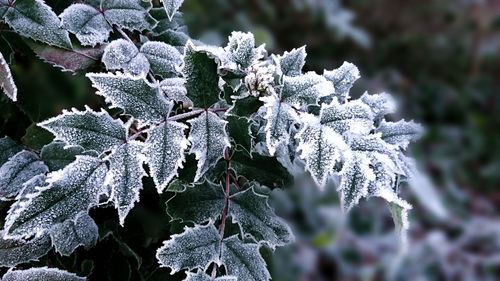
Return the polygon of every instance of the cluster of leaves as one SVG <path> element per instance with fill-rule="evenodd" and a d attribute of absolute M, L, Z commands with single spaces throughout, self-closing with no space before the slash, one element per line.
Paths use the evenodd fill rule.
<path fill-rule="evenodd" d="M 13 201 L 5 220 L 1 243 L 5 245 L 1 264 L 9 267 L 41 257 L 53 247 L 62 255 L 69 255 L 79 246 L 92 247 L 97 242 L 98 228 L 89 213 L 89 209 L 111 205 L 116 208 L 121 226 L 140 197 L 144 177 L 151 177 L 159 194 L 166 191 L 177 193 L 167 204 L 167 211 L 173 220 L 185 222 L 186 227 L 183 232 L 170 237 L 156 253 L 160 266 L 171 268 L 171 274 L 186 269 L 187 280 L 269 280 L 270 276 L 260 252 L 261 247 L 274 249 L 292 242 L 294 238 L 288 225 L 276 215 L 267 202 L 267 189 L 284 186 L 297 171 L 308 171 L 320 189 L 332 178 L 340 178 L 339 192 L 344 211 L 349 211 L 362 198 L 376 196 L 387 200 L 402 239 L 407 225 L 407 210 L 412 207 L 397 195 L 400 182 L 411 178 L 415 169 L 412 161 L 403 154 L 409 142 L 420 136 L 421 128 L 413 122 L 387 122 L 383 117 L 395 111 L 395 103 L 388 94 L 364 95 L 358 100 L 350 99 L 349 92 L 360 73 L 354 65 L 345 63 L 337 69 L 319 74 L 312 72 L 303 73 L 306 56 L 305 47 L 278 55 L 268 55 L 263 46 L 256 47 L 254 37 L 251 33 L 233 32 L 226 47 L 209 46 L 186 36 L 178 9 L 183 1 L 163 0 L 164 7 L 153 8 L 151 2 L 137 0 L 87 1 L 71 5 L 58 17 L 41 0 L 0 1 L 0 13 L 7 24 L 19 34 L 49 45 L 32 47 L 41 58 L 68 71 L 83 71 L 100 60 L 109 72 L 86 74 L 108 105 L 108 110 L 72 109 L 38 124 L 56 137 L 39 152 L 25 149 L 9 138 L 1 138 L 0 199 Z M 83 279 L 55 269 L 37 268 L 23 271 L 12 270 L 4 276 L 4 280 L 24 278 Z M 6 64 L 2 59 L 2 88 L 15 101 L 15 87 Z"/>

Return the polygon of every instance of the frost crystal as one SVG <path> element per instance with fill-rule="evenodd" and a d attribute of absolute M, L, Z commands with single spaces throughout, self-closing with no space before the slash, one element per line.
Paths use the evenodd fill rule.
<path fill-rule="evenodd" d="M 10 270 L 3 276 L 2 281 L 23 281 L 27 280 L 34 281 L 48 280 L 53 281 L 83 281 L 88 280 L 83 277 L 79 277 L 72 273 L 65 271 L 52 268 L 42 267 L 40 268 L 32 268 L 24 270 Z"/>
<path fill-rule="evenodd" d="M 77 215 L 75 220 L 70 219 L 56 225 L 50 229 L 50 236 L 57 252 L 64 256 L 68 256 L 72 254 L 77 247 L 81 245 L 88 249 L 97 243 L 98 235 L 98 228 L 93 219 L 85 212 L 81 212 Z"/>
<path fill-rule="evenodd" d="M 135 76 L 142 76 L 148 73 L 150 65 L 148 60 L 144 54 L 142 54 L 132 42 L 122 39 L 117 39 L 107 45 L 103 55 L 102 60 L 108 70 L 117 70 L 122 69 L 126 72 L 131 74 Z"/>
<path fill-rule="evenodd" d="M 4 91 L 5 95 L 13 101 L 17 101 L 17 88 L 13 79 L 12 76 L 10 69 L 6 61 L 1 53 L 0 54 L 0 88 Z"/>
<path fill-rule="evenodd" d="M 188 139 L 191 144 L 191 148 L 189 153 L 194 153 L 198 161 L 197 170 L 194 181 L 199 181 L 206 171 L 213 166 L 223 157 L 225 148 L 230 147 L 229 139 L 226 130 L 227 121 L 221 119 L 214 113 L 207 111 L 196 118 L 188 121 L 191 125 L 191 128 Z"/>

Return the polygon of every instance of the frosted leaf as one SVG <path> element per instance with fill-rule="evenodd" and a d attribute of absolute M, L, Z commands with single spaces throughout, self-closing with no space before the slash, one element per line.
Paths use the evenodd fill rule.
<path fill-rule="evenodd" d="M 153 29 L 157 22 L 148 12 L 152 7 L 152 3 L 150 1 L 136 0 L 101 0 L 101 8 L 107 21 L 110 23 L 129 30 L 135 30 L 140 31 Z"/>
<path fill-rule="evenodd" d="M 3 16 L 5 13 L 9 8 L 8 3 L 9 3 L 8 1 L 10 0 L 0 0 L 0 17 L 4 17 Z"/>
<path fill-rule="evenodd" d="M 235 115 L 226 113 L 226 119 L 228 122 L 228 131 L 232 141 L 236 145 L 236 149 L 240 150 L 241 149 L 245 151 L 246 153 L 250 155 L 252 150 L 253 136 L 250 127 L 252 123 L 251 119 L 246 117 L 242 117 Z"/>
<path fill-rule="evenodd" d="M 56 251 L 64 256 L 68 256 L 72 254 L 78 246 L 83 246 L 89 248 L 95 245 L 99 236 L 98 231 L 98 227 L 92 218 L 85 212 L 81 212 L 77 215 L 75 220 L 70 219 L 63 222 L 64 223 L 57 224 L 50 229 L 50 236 Z"/>
<path fill-rule="evenodd" d="M 236 276 L 238 280 L 253 281 L 265 281 L 271 278 L 266 266 L 264 259 L 260 256 L 258 244 L 243 243 L 236 235 L 223 240 L 222 255 L 222 262 L 225 266 L 228 274 Z"/>
<path fill-rule="evenodd" d="M 96 112 L 86 106 L 86 111 L 78 111 L 75 109 L 68 111 L 63 110 L 63 114 L 49 119 L 37 125 L 41 127 L 55 135 L 55 139 L 63 141 L 71 145 L 78 145 L 87 150 L 94 150 L 100 153 L 122 143 L 126 140 L 127 132 L 123 123 L 119 120 L 113 119 L 106 111 Z"/>
<path fill-rule="evenodd" d="M 19 34 L 48 44 L 57 46 L 71 50 L 72 46 L 68 32 L 64 29 L 60 28 L 60 20 L 50 7 L 40 0 L 17 0 L 13 2 L 12 7 L 8 8 L 4 15 L 3 15 L 5 22 Z"/>
<path fill-rule="evenodd" d="M 290 243 L 294 241 L 294 237 L 290 228 L 283 220 L 276 215 L 267 202 L 267 197 L 256 193 L 254 189 L 258 186 L 253 187 L 241 192 L 235 194 L 230 197 L 229 212 L 235 222 L 239 224 L 245 236 L 251 236 L 258 242 L 264 243 L 273 249 L 277 246 L 282 246 Z"/>
<path fill-rule="evenodd" d="M 388 204 L 392 215 L 396 230 L 403 248 L 406 247 L 407 241 L 407 234 L 406 234 L 409 227 L 408 214 L 408 212 L 409 208 L 404 205 L 401 205 L 393 202 L 389 202 Z"/>
<path fill-rule="evenodd" d="M 375 119 L 377 120 L 382 118 L 386 115 L 396 112 L 396 106 L 397 108 L 396 102 L 390 94 L 385 93 L 370 95 L 368 93 L 364 93 L 361 97 L 361 101 L 369 106 L 373 113 Z"/>
<path fill-rule="evenodd" d="M 53 268 L 43 267 L 37 268 L 31 268 L 24 270 L 10 270 L 3 276 L 2 281 L 27 281 L 25 280 L 34 281 L 83 281 L 88 280 L 83 277 L 79 277 L 75 274 L 62 270 Z"/>
<path fill-rule="evenodd" d="M 353 85 L 355 81 L 360 78 L 360 73 L 357 67 L 353 64 L 348 62 L 344 62 L 340 67 L 334 70 L 330 71 L 324 70 L 324 77 L 333 83 L 335 90 L 333 91 L 335 96 L 340 103 L 345 103 L 349 98 L 349 92 Z"/>
<path fill-rule="evenodd" d="M 150 66 L 152 72 L 163 77 L 170 77 L 176 74 L 182 63 L 181 53 L 174 47 L 165 43 L 161 42 L 150 41 L 141 46 L 140 52 L 148 59 Z"/>
<path fill-rule="evenodd" d="M 0 54 L 0 89 L 2 89 L 4 93 L 7 97 L 13 101 L 17 101 L 17 88 L 14 81 L 9 67 L 6 61 L 1 53 Z"/>
<path fill-rule="evenodd" d="M 9 137 L 2 137 L 4 138 L 0 138 L 0 167 L 11 157 L 18 153 L 18 152 L 22 150 L 22 147 Z"/>
<path fill-rule="evenodd" d="M 407 122 L 403 120 L 396 122 L 388 122 L 383 119 L 378 128 L 377 127 L 377 132 L 380 132 L 384 141 L 390 144 L 396 145 L 402 149 L 406 149 L 409 143 L 416 140 L 421 136 L 423 132 L 423 128 L 418 124 L 414 123 L 413 121 Z"/>
<path fill-rule="evenodd" d="M 49 235 L 43 235 L 38 237 L 34 237 L 28 240 L 6 239 L 2 238 L 3 236 L 3 232 L 0 232 L 0 267 L 13 267 L 19 264 L 25 263 L 34 260 L 36 260 L 40 257 L 44 256 L 52 247 L 51 240 Z"/>
<path fill-rule="evenodd" d="M 48 168 L 35 153 L 28 151 L 21 151 L 9 159 L 0 169 L 0 199 L 2 200 L 11 199 L 19 193 L 23 187 L 24 183 L 33 177 L 40 174 L 44 174 L 48 172 Z"/>
<path fill-rule="evenodd" d="M 372 154 L 375 153 L 383 154 L 392 156 L 395 151 L 394 149 L 395 147 L 387 143 L 381 139 L 381 134 L 372 134 L 364 136 L 350 134 L 348 140 L 349 145 L 353 151 L 363 152 Z"/>
<path fill-rule="evenodd" d="M 162 247 L 158 249 L 156 255 L 161 267 L 167 267 L 171 268 L 171 275 L 182 269 L 188 269 L 190 270 L 196 268 L 206 269 L 210 263 L 214 262 L 219 264 L 219 257 L 221 242 L 221 238 L 218 231 L 212 223 L 207 224 L 206 226 L 196 225 L 191 228 L 186 228 L 184 232 L 180 234 L 172 235 L 170 240 L 164 242 Z"/>
<path fill-rule="evenodd" d="M 148 123 L 156 121 L 160 121 L 166 117 L 170 110 L 170 103 L 161 95 L 159 85 L 150 83 L 143 77 L 133 77 L 128 75 L 105 73 L 90 73 L 86 75 L 92 82 L 94 87 L 98 89 L 97 94 L 105 97 L 106 101 L 111 103 L 112 107 L 117 107 L 123 109 L 125 113 L 134 117 L 143 123 Z"/>
<path fill-rule="evenodd" d="M 79 3 L 75 3 L 66 8 L 60 16 L 61 20 L 61 26 L 71 32 L 75 34 L 77 38 L 83 46 L 94 46 L 104 42 L 108 39 L 109 35 L 112 30 L 112 27 L 106 20 L 103 13 L 101 13 L 97 7 L 93 7 L 89 5 Z"/>
<path fill-rule="evenodd" d="M 145 145 L 144 153 L 146 157 L 146 162 L 150 168 L 150 172 L 159 193 L 161 193 L 172 179 L 179 174 L 177 170 L 182 167 L 185 157 L 185 152 L 188 147 L 188 142 L 184 133 L 184 132 L 188 127 L 181 123 L 171 121 L 167 121 L 149 130 Z"/>
<path fill-rule="evenodd" d="M 171 199 L 167 203 L 167 212 L 172 219 L 179 219 L 183 221 L 188 221 L 200 224 L 210 220 L 215 221 L 220 214 L 224 206 L 224 199 L 225 197 L 223 188 L 220 184 L 216 184 L 206 181 L 191 187 L 186 187 L 185 191 L 178 193 Z M 194 204 L 189 202 L 197 202 Z"/>
<path fill-rule="evenodd" d="M 183 71 L 186 81 L 187 96 L 193 103 L 197 107 L 207 108 L 214 104 L 220 100 L 219 95 L 220 91 L 219 84 L 219 77 L 217 71 L 217 63 L 204 52 L 196 48 L 192 43 L 188 43 L 185 50 Z"/>
<path fill-rule="evenodd" d="M 195 182 L 200 180 L 203 175 L 223 157 L 225 149 L 230 146 L 229 138 L 226 129 L 227 121 L 221 119 L 214 113 L 206 111 L 197 117 L 188 121 L 191 126 L 191 128 L 188 139 L 191 144 L 191 148 L 189 153 L 194 153 L 196 158 L 198 161 L 196 174 L 194 180 Z"/>
<path fill-rule="evenodd" d="M 328 179 L 329 175 L 333 174 L 336 163 L 340 162 L 343 154 L 349 149 L 342 137 L 331 128 L 320 124 L 318 117 L 307 115 L 301 119 L 305 124 L 296 136 L 299 142 L 297 149 L 300 153 L 300 158 L 306 162 L 305 169 L 310 172 L 313 179 L 320 188 L 324 188 Z"/>
<path fill-rule="evenodd" d="M 290 77 L 299 76 L 302 74 L 302 70 L 305 64 L 305 60 L 307 55 L 306 50 L 304 45 L 303 47 L 287 52 L 277 58 L 278 59 L 282 74 Z"/>
<path fill-rule="evenodd" d="M 334 91 L 333 85 L 323 77 L 313 72 L 308 72 L 302 75 L 293 77 L 283 76 L 283 88 L 280 95 L 282 100 L 295 106 L 302 107 L 309 105 L 317 104 L 318 99 L 329 94 Z"/>
<path fill-rule="evenodd" d="M 139 201 L 139 194 L 142 187 L 142 177 L 146 175 L 146 174 L 143 168 L 143 158 L 141 154 L 143 147 L 142 143 L 135 141 L 130 141 L 118 147 L 107 159 L 110 163 L 107 178 L 107 184 L 112 188 L 112 195 L 111 197 L 118 212 L 120 223 L 123 226 L 126 216 L 133 207 L 135 203 Z"/>
<path fill-rule="evenodd" d="M 214 281 L 212 280 L 219 281 L 237 281 L 238 279 L 234 276 L 223 276 L 212 279 L 211 276 L 208 275 L 202 271 L 198 271 L 197 273 L 187 272 L 186 275 L 187 275 L 186 279 L 183 280 L 186 281 Z"/>
<path fill-rule="evenodd" d="M 228 44 L 225 48 L 225 50 L 228 54 L 230 60 L 239 64 L 242 68 L 246 68 L 250 66 L 257 58 L 258 52 L 255 48 L 255 39 L 253 34 L 249 33 L 237 32 L 236 31 L 231 33 Z"/>
<path fill-rule="evenodd" d="M 190 104 L 192 104 L 192 102 L 187 96 L 187 91 L 185 85 L 185 80 L 181 78 L 168 78 L 166 79 L 161 81 L 160 84 L 160 88 L 162 92 L 167 98 L 168 100 L 172 100 L 178 102 L 182 102 Z"/>
<path fill-rule="evenodd" d="M 56 224 L 60 223 L 68 219 L 73 219 L 82 211 L 87 211 L 90 207 L 95 206 L 98 202 L 98 197 L 103 185 L 107 171 L 107 167 L 100 159 L 89 156 L 78 156 L 76 160 L 62 170 L 54 172 L 49 175 L 48 181 L 50 185 L 39 193 L 35 194 L 32 198 L 16 208 L 11 208 L 7 216 L 5 225 L 6 235 L 14 237 L 28 237 L 33 234 L 39 234 L 49 229 Z"/>
<path fill-rule="evenodd" d="M 185 1 L 183 0 L 162 0 L 163 4 L 164 7 L 167 13 L 169 19 L 172 20 L 175 14 L 179 9 L 183 3 Z"/>
<path fill-rule="evenodd" d="M 48 167 L 50 171 L 54 171 L 59 170 L 63 168 L 75 160 L 77 155 L 80 155 L 84 153 L 84 149 L 80 146 L 74 146 L 66 147 L 67 145 L 63 142 L 59 141 L 55 141 L 44 146 L 41 151 L 41 157 L 44 162 Z"/>
<path fill-rule="evenodd" d="M 160 35 L 168 31 L 185 30 L 186 28 L 183 20 L 182 13 L 177 12 L 173 15 L 172 19 L 170 19 L 164 7 L 160 7 L 156 8 L 152 8 L 149 13 L 159 22 L 152 31 L 155 36 Z"/>
<path fill-rule="evenodd" d="M 264 117 L 267 122 L 264 128 L 264 130 L 266 137 L 266 141 L 267 147 L 271 156 L 275 155 L 276 148 L 281 144 L 287 145 L 290 140 L 290 134 L 289 132 L 292 125 L 298 122 L 299 117 L 293 108 L 289 104 L 282 102 L 275 96 L 271 96 L 267 97 L 262 97 L 261 100 L 264 101 L 264 105 L 266 112 Z"/>
<path fill-rule="evenodd" d="M 320 118 L 321 124 L 331 127 L 336 133 L 342 134 L 349 132 L 359 134 L 366 134 L 370 132 L 373 127 L 373 117 L 370 109 L 368 106 L 357 100 L 348 102 L 344 104 L 340 104 L 334 99 L 331 104 L 322 106 L 320 114 Z"/>
<path fill-rule="evenodd" d="M 131 74 L 134 76 L 142 76 L 148 74 L 150 65 L 148 60 L 145 55 L 141 53 L 133 43 L 124 39 L 118 39 L 113 41 L 107 45 L 103 55 L 102 60 L 108 70 L 118 70 L 122 69 L 126 72 Z"/>
<path fill-rule="evenodd" d="M 366 155 L 362 153 L 356 153 L 348 158 L 344 164 L 340 173 L 341 178 L 341 182 L 338 190 L 341 194 L 341 199 L 342 207 L 345 212 L 349 211 L 353 206 L 357 204 L 362 197 L 366 197 L 368 194 L 368 186 L 371 181 L 375 180 L 375 175 L 370 168 L 370 161 Z"/>
<path fill-rule="evenodd" d="M 46 181 L 47 177 L 45 174 L 41 174 L 32 178 L 23 184 L 23 188 L 15 199 L 17 200 L 11 205 L 9 212 L 15 212 L 18 208 L 23 208 L 24 204 L 30 200 L 35 194 L 39 193 L 41 189 L 43 189 L 49 185 Z"/>

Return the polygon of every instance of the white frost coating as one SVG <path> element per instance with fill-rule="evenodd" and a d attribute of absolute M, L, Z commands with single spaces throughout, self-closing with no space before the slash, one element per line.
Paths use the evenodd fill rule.
<path fill-rule="evenodd" d="M 1 53 L 0 54 L 0 87 L 3 91 L 5 95 L 13 101 L 17 101 L 17 88 L 14 81 L 9 67 L 6 61 Z"/>
<path fill-rule="evenodd" d="M 389 208 L 391 212 L 397 233 L 400 240 L 401 248 L 404 253 L 407 249 L 407 232 L 409 228 L 408 212 L 412 207 L 405 201 L 400 199 L 400 200 L 394 202 L 388 201 Z"/>
<path fill-rule="evenodd" d="M 147 175 L 146 174 L 143 168 L 144 157 L 142 155 L 143 143 L 135 141 L 130 141 L 120 146 L 110 155 L 106 159 L 110 162 L 110 166 L 106 181 L 106 184 L 110 186 L 112 190 L 111 198 L 118 213 L 120 223 L 123 227 L 125 219 L 129 212 L 134 206 L 135 202 L 139 202 L 139 193 L 143 186 L 142 183 L 142 177 Z"/>
<path fill-rule="evenodd" d="M 73 219 L 82 211 L 87 211 L 98 203 L 98 195 L 103 187 L 104 182 L 107 171 L 107 167 L 100 159 L 89 156 L 77 156 L 76 160 L 62 170 L 57 171 L 50 174 L 48 181 L 50 185 L 17 206 L 9 210 L 4 227 L 7 238 L 17 238 L 28 237 L 34 234 L 39 235 L 49 229 L 56 224 L 60 223 L 68 219 Z"/>
<path fill-rule="evenodd" d="M 332 104 L 322 106 L 320 114 L 320 119 L 321 123 L 332 128 L 336 133 L 343 134 L 347 132 L 358 134 L 368 134 L 373 127 L 373 116 L 369 107 L 358 100 L 350 101 L 341 105 L 335 98 L 331 103 Z"/>
<path fill-rule="evenodd" d="M 272 64 L 268 64 L 262 65 L 257 64 L 250 67 L 244 80 L 246 86 L 252 96 L 256 97 L 268 95 L 275 94 L 274 89 L 272 86 L 274 82 L 274 75 L 276 71 L 276 67 Z"/>
<path fill-rule="evenodd" d="M 100 153 L 110 149 L 124 142 L 126 138 L 127 132 L 122 121 L 113 119 L 106 111 L 96 112 L 86 106 L 86 111 L 79 111 L 74 108 L 70 111 L 63 110 L 63 114 L 49 119 L 37 125 L 54 134 L 57 140 L 61 140 L 71 145 L 78 145 L 88 150 L 94 150 Z"/>
<path fill-rule="evenodd" d="M 83 281 L 88 280 L 83 277 L 79 277 L 75 274 L 62 270 L 53 268 L 43 267 L 38 268 L 31 268 L 24 270 L 15 270 L 11 269 L 3 276 L 2 281 L 27 281 L 25 280 L 34 281 Z"/>
<path fill-rule="evenodd" d="M 342 169 L 339 174 L 341 177 L 341 182 L 338 190 L 341 194 L 341 202 L 343 210 L 347 212 L 358 203 L 360 199 L 367 196 L 369 183 L 375 179 L 375 175 L 370 167 L 370 161 L 364 153 L 353 152 L 345 162 Z"/>
<path fill-rule="evenodd" d="M 142 55 L 146 57 L 149 62 L 150 66 L 152 72 L 159 75 L 163 77 L 171 76 L 179 72 L 182 62 L 181 53 L 174 47 L 170 45 L 160 42 L 153 41 L 149 41 L 142 45 L 140 51 Z"/>
<path fill-rule="evenodd" d="M 228 54 L 228 59 L 238 64 L 243 68 L 246 68 L 253 64 L 258 57 L 258 51 L 255 47 L 255 39 L 253 34 L 249 32 L 250 33 L 237 32 L 235 31 L 230 34 L 228 45 L 224 49 Z"/>
<path fill-rule="evenodd" d="M 150 168 L 150 172 L 159 193 L 163 191 L 171 180 L 178 175 L 178 169 L 183 167 L 183 163 L 185 160 L 185 153 L 189 143 L 184 133 L 184 132 L 188 127 L 181 123 L 170 121 L 164 123 L 149 130 L 145 145 L 144 153 L 146 157 L 146 161 Z"/>
<path fill-rule="evenodd" d="M 164 8 L 165 8 L 167 15 L 171 22 L 175 14 L 179 9 L 183 3 L 185 1 L 183 0 L 162 0 Z"/>
<path fill-rule="evenodd" d="M 417 124 L 412 121 L 408 122 L 401 120 L 397 122 L 388 122 L 382 119 L 382 121 L 377 129 L 377 132 L 381 132 L 383 140 L 390 144 L 396 145 L 402 149 L 406 149 L 409 143 L 416 140 L 421 137 L 423 132 L 423 128 L 421 125 Z"/>
<path fill-rule="evenodd" d="M 357 67 L 353 64 L 348 62 L 344 62 L 340 67 L 334 70 L 330 71 L 324 70 L 324 77 L 333 83 L 335 88 L 334 92 L 334 96 L 338 99 L 340 103 L 346 102 L 349 98 L 349 92 L 353 85 L 355 81 L 360 78 L 360 73 Z"/>
<path fill-rule="evenodd" d="M 107 40 L 112 29 L 111 25 L 109 25 L 104 16 L 97 8 L 86 4 L 76 3 L 66 8 L 60 16 L 61 20 L 61 26 L 71 32 L 75 34 L 77 38 L 83 46 L 94 46 L 104 42 Z"/>
<path fill-rule="evenodd" d="M 237 281 L 237 277 L 233 276 L 223 276 L 213 279 L 208 275 L 202 271 L 197 271 L 196 273 L 190 272 L 186 272 L 187 277 L 183 280 L 186 281 L 214 281 L 212 280 L 219 281 Z"/>
<path fill-rule="evenodd" d="M 192 144 L 189 153 L 194 153 L 196 158 L 198 160 L 197 169 L 194 181 L 199 181 L 206 171 L 217 163 L 224 155 L 224 150 L 230 146 L 229 138 L 226 129 L 227 121 L 221 119 L 214 113 L 207 111 L 199 116 L 188 121 L 191 125 L 191 129 L 189 134 L 188 141 Z"/>
<path fill-rule="evenodd" d="M 268 271 L 264 260 L 259 253 L 259 244 L 245 243 L 238 238 L 236 234 L 223 240 L 222 255 L 222 262 L 225 266 L 228 274 L 236 276 L 238 280 L 253 281 L 266 281 L 271 279 L 270 275 Z"/>
<path fill-rule="evenodd" d="M 94 87 L 98 89 L 97 94 L 105 97 L 106 101 L 110 103 L 112 108 L 120 108 L 124 110 L 125 114 L 129 114 L 137 119 L 143 124 L 147 124 L 164 119 L 168 114 L 172 105 L 162 95 L 158 83 L 154 84 L 149 83 L 144 77 L 136 77 L 129 75 L 119 73 L 115 74 L 107 73 L 89 73 L 86 75 L 92 82 Z"/>
<path fill-rule="evenodd" d="M 46 173 L 48 172 L 48 168 L 35 153 L 28 151 L 21 151 L 9 159 L 10 160 L 0 167 L 0 200 L 4 200 L 11 199 L 16 196 L 23 188 L 23 184 L 35 176 Z"/>
<path fill-rule="evenodd" d="M 313 72 L 308 72 L 302 75 L 293 77 L 283 76 L 283 88 L 280 96 L 283 101 L 295 106 L 302 108 L 308 105 L 316 104 L 319 98 L 331 94 L 334 90 L 333 84 L 323 77 Z"/>
<path fill-rule="evenodd" d="M 221 238 L 218 231 L 211 221 L 207 226 L 196 225 L 191 228 L 185 228 L 184 232 L 180 234 L 172 235 L 170 240 L 164 241 L 163 246 L 157 250 L 156 257 L 159 262 L 161 267 L 167 267 L 171 268 L 171 275 L 183 269 L 191 270 L 197 268 L 205 270 L 212 263 L 220 264 L 219 257 L 221 243 L 220 242 Z"/>
<path fill-rule="evenodd" d="M 49 235 L 43 235 L 38 237 L 34 237 L 28 240 L 7 239 L 3 239 L 3 231 L 0 231 L 0 266 L 5 267 L 13 267 L 19 264 L 25 263 L 29 261 L 36 260 L 40 257 L 45 255 L 52 247 L 51 242 Z"/>
<path fill-rule="evenodd" d="M 362 102 L 369 106 L 374 116 L 375 120 L 382 119 L 384 115 L 394 113 L 396 112 L 397 104 L 393 97 L 386 93 L 377 94 L 371 95 L 366 92 L 360 98 Z"/>
<path fill-rule="evenodd" d="M 300 154 L 298 155 L 306 162 L 305 169 L 311 173 L 312 178 L 321 189 L 325 187 L 328 177 L 333 174 L 335 165 L 342 160 L 342 156 L 348 152 L 349 148 L 341 136 L 331 128 L 321 124 L 318 117 L 308 114 L 300 117 L 304 124 L 302 128 L 296 136 L 299 142 L 297 150 Z"/>
<path fill-rule="evenodd" d="M 150 65 L 148 60 L 145 55 L 141 53 L 133 43 L 124 39 L 117 39 L 108 44 L 105 49 L 102 57 L 102 61 L 105 65 L 108 70 L 118 70 L 122 69 L 126 72 L 134 76 L 142 76 L 146 75 L 149 71 Z"/>
<path fill-rule="evenodd" d="M 283 75 L 291 77 L 298 76 L 302 74 L 302 70 L 305 64 L 305 60 L 307 55 L 305 46 L 304 46 L 297 49 L 293 49 L 293 50 L 289 52 L 285 52 L 284 54 L 279 56 L 275 58 L 279 64 L 281 71 Z"/>
<path fill-rule="evenodd" d="M 186 81 L 182 78 L 168 78 L 160 81 L 160 88 L 162 92 L 167 98 L 168 100 L 172 100 L 177 102 L 181 102 L 189 104 L 192 104 L 192 102 L 187 96 L 187 91 L 185 85 Z"/>
<path fill-rule="evenodd" d="M 97 243 L 98 236 L 98 227 L 90 216 L 84 211 L 79 213 L 74 220 L 70 219 L 67 220 L 62 223 L 56 225 L 50 229 L 49 233 L 53 244 L 57 252 L 64 256 L 68 256 L 72 254 L 76 248 L 81 245 L 88 249 Z"/>
<path fill-rule="evenodd" d="M 140 31 L 153 29 L 157 22 L 148 12 L 151 8 L 153 4 L 149 1 L 137 0 L 101 0 L 101 9 L 104 13 L 106 20 L 110 23 L 126 29 Z"/>
<path fill-rule="evenodd" d="M 287 145 L 290 141 L 290 135 L 289 133 L 291 126 L 299 121 L 299 117 L 293 108 L 288 104 L 280 101 L 278 97 L 274 96 L 263 97 L 259 99 L 263 101 L 266 112 L 264 117 L 267 122 L 264 128 L 267 147 L 271 156 L 275 154 L 277 147 L 281 144 Z"/>

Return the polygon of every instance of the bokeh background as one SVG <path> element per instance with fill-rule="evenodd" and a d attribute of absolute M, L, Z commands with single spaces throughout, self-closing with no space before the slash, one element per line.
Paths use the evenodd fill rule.
<path fill-rule="evenodd" d="M 321 193 L 306 178 L 298 181 L 295 188 L 272 192 L 272 203 L 279 214 L 291 222 L 298 243 L 277 250 L 274 254 L 264 252 L 275 281 L 381 280 L 500 280 L 500 0 L 186 0 L 182 9 L 191 36 L 208 43 L 223 44 L 232 30 L 253 31 L 259 43 L 265 43 L 270 51 L 278 53 L 307 44 L 307 70 L 321 71 L 339 67 L 344 60 L 358 65 L 363 78 L 356 83 L 351 95 L 356 98 L 365 91 L 372 93 L 389 92 L 397 98 L 401 107 L 394 119 L 413 119 L 425 125 L 427 134 L 408 152 L 416 158 L 424 175 L 417 186 L 402 188 L 403 196 L 412 203 L 408 246 L 404 254 L 396 238 L 390 214 L 383 202 L 375 200 L 364 201 L 347 216 L 342 215 L 334 185 Z M 0 123 L 2 135 L 8 135 L 36 147 L 40 139 L 51 136 L 31 125 L 33 120 L 42 120 L 55 115 L 63 108 L 99 105 L 102 101 L 93 94 L 88 81 L 83 76 L 64 73 L 36 59 L 28 47 L 6 32 L 0 32 L 0 52 L 9 54 L 20 95 L 19 105 L 14 105 L 2 97 L 0 101 Z M 130 253 L 117 238 L 107 245 L 119 249 L 119 258 L 128 259 Z M 70 1 L 46 1 L 59 13 Z M 152 217 L 153 211 L 138 209 L 135 216 L 147 211 L 152 224 L 163 221 Z"/>

